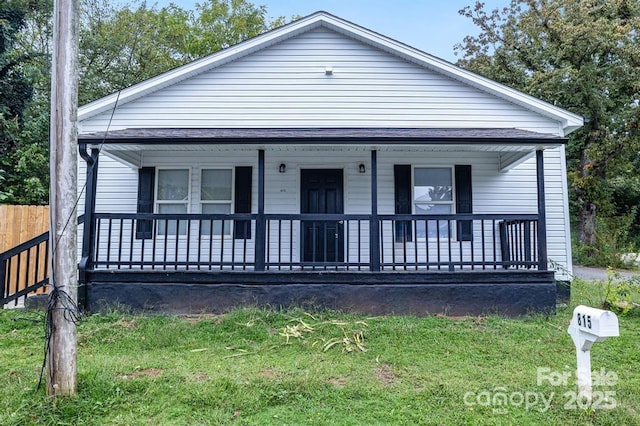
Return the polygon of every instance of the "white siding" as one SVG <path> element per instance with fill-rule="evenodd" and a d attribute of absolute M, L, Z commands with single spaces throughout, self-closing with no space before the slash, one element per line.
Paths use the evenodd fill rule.
<path fill-rule="evenodd" d="M 561 134 L 558 122 L 392 55 L 324 28 L 318 28 L 306 33 L 121 106 L 116 110 L 110 130 L 137 127 L 351 127 L 518 128 L 543 133 Z M 81 123 L 81 132 L 104 131 L 112 114 L 108 111 Z M 324 75 L 326 66 L 333 67 L 333 76 Z"/>

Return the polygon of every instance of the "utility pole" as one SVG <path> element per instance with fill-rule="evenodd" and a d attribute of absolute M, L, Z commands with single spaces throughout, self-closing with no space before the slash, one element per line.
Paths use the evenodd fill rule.
<path fill-rule="evenodd" d="M 67 309 L 76 309 L 78 291 L 77 264 L 77 214 L 76 210 L 77 184 L 77 138 L 78 58 L 78 0 L 54 0 L 54 26 L 51 91 L 50 160 L 50 216 L 51 272 L 50 276 L 51 294 L 50 308 L 53 303 L 53 309 L 50 313 L 50 338 L 48 351 L 47 392 L 50 397 L 74 395 L 77 390 L 77 341 L 76 326 Z"/>

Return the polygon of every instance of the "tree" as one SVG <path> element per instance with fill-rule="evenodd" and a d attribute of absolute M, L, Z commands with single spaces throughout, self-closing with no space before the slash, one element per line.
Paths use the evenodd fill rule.
<path fill-rule="evenodd" d="M 567 150 L 569 183 L 573 211 L 577 220 L 579 241 L 589 245 L 596 244 L 596 211 L 602 216 L 612 216 L 616 211 L 613 180 L 626 174 L 638 153 L 640 126 L 640 2 L 636 0 L 512 0 L 509 6 L 501 10 L 485 11 L 483 3 L 477 1 L 474 7 L 466 7 L 459 12 L 469 18 L 480 28 L 480 35 L 466 37 L 462 44 L 456 45 L 456 53 L 463 54 L 459 65 L 584 116 L 586 120 L 583 128 L 571 134 Z"/>
<path fill-rule="evenodd" d="M 41 52 L 26 48 L 22 43 L 22 34 L 39 11 L 47 9 L 52 4 L 48 0 L 11 0 L 0 5 L 0 202 L 13 203 L 42 203 L 46 198 L 46 189 L 48 185 L 48 168 L 39 168 L 42 158 L 46 164 L 47 133 L 32 146 L 24 141 L 36 133 L 40 133 L 37 128 L 39 123 L 38 119 L 32 120 L 30 106 L 39 90 L 32 77 L 38 66 L 34 65 L 43 60 Z M 29 170 L 34 170 L 36 175 L 31 175 Z"/>
<path fill-rule="evenodd" d="M 145 2 L 117 10 L 109 0 L 84 0 L 81 19 L 80 63 L 81 67 L 80 100 L 82 104 L 154 76 L 257 35 L 284 23 L 283 17 L 269 22 L 265 6 L 257 7 L 245 0 L 209 0 L 196 4 L 196 11 L 187 11 L 173 4 L 160 9 L 148 8 Z"/>
<path fill-rule="evenodd" d="M 259 34 L 284 23 L 284 18 L 269 20 L 265 6 L 257 7 L 246 0 L 208 0 L 196 5 L 195 11 L 185 10 L 173 4 L 160 9 L 147 7 L 144 0 L 134 0 L 125 7 L 108 0 L 80 0 L 80 70 L 79 103 L 83 104 Z M 46 204 L 48 200 L 49 179 L 48 150 L 50 75 L 52 32 L 52 0 L 4 0 L 0 5 L 0 203 L 23 204 Z"/>

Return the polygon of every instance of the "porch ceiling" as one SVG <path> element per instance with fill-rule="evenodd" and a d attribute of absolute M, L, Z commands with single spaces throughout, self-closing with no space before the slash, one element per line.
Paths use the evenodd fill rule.
<path fill-rule="evenodd" d="M 385 151 L 422 152 L 426 151 L 457 152 L 467 151 L 480 152 L 494 152 L 500 155 L 500 168 L 504 170 L 520 162 L 538 149 L 554 148 L 566 143 L 566 139 L 556 135 L 539 133 L 519 129 L 491 128 L 480 129 L 432 128 L 363 128 L 269 129 L 248 128 L 196 129 L 156 128 L 152 129 L 125 129 L 112 131 L 105 137 L 104 132 L 85 133 L 79 136 L 79 142 L 92 146 L 104 145 L 104 151 L 119 160 L 138 167 L 140 154 L 146 151 L 190 151 L 195 152 L 252 151 L 259 149 L 270 151 L 354 151 L 363 152 L 372 150 Z"/>

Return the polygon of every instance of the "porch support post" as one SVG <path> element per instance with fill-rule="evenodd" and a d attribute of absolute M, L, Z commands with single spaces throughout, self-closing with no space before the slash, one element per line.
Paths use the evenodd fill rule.
<path fill-rule="evenodd" d="M 88 154 L 86 144 L 81 144 L 79 147 L 79 152 L 81 156 L 85 161 L 87 165 L 86 170 L 86 178 L 85 199 L 84 214 L 83 239 L 81 253 L 81 258 L 78 267 L 80 288 L 79 286 L 78 302 L 80 306 L 86 306 L 86 270 L 92 267 L 94 252 L 94 241 L 96 232 L 94 218 L 96 199 L 98 165 L 99 149 L 92 149 L 90 155 Z"/>
<path fill-rule="evenodd" d="M 377 196 L 378 192 L 377 183 L 377 150 L 371 150 L 371 213 L 369 238 L 370 267 L 372 272 L 380 271 L 380 251 L 379 236 L 378 201 Z"/>
<path fill-rule="evenodd" d="M 538 210 L 538 223 L 537 230 L 539 270 L 543 271 L 547 271 L 547 244 L 546 221 L 545 189 L 544 180 L 544 163 L 543 150 L 540 149 L 536 151 L 537 190 Z"/>
<path fill-rule="evenodd" d="M 265 269 L 266 232 L 266 223 L 264 215 L 265 191 L 265 151 L 261 148 L 258 152 L 258 216 L 256 222 L 255 251 L 255 271 L 264 271 Z"/>

